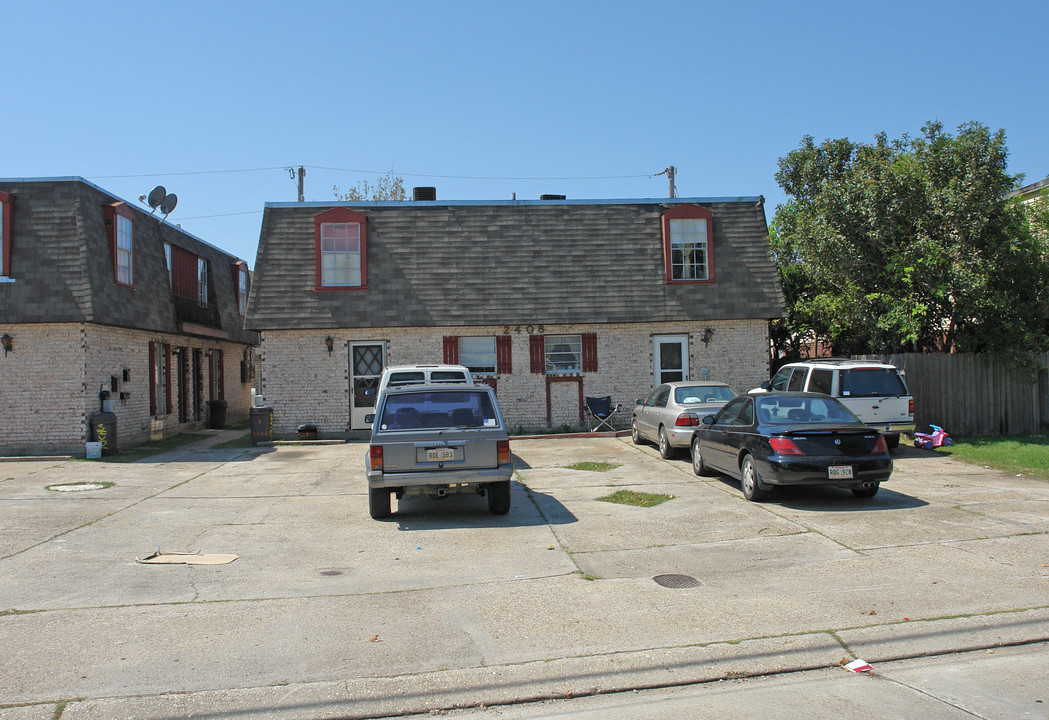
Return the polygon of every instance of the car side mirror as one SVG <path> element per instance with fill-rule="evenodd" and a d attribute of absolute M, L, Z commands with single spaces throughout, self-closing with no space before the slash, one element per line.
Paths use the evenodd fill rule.
<path fill-rule="evenodd" d="M 714 415 L 707 415 L 702 418 L 702 422 L 706 425 L 713 425 L 715 421 Z"/>
<path fill-rule="evenodd" d="M 761 389 L 768 390 L 770 386 L 770 381 L 765 381 L 760 384 Z"/>
<path fill-rule="evenodd" d="M 638 405 L 643 405 L 645 402 L 645 400 L 641 398 L 637 398 L 636 400 L 635 398 L 635 404 Z"/>
<path fill-rule="evenodd" d="M 375 419 L 375 415 L 370 413 L 366 414 L 364 418 L 364 422 L 369 425 L 373 424 L 373 423 Z"/>

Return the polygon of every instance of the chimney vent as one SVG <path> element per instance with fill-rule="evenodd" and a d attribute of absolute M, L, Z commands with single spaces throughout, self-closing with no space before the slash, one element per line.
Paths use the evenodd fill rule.
<path fill-rule="evenodd" d="M 413 187 L 413 201 L 436 201 L 436 188 L 431 186 Z"/>

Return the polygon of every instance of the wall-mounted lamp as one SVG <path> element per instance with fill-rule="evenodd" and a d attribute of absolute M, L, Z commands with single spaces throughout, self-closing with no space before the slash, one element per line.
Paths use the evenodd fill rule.
<path fill-rule="evenodd" d="M 714 334 L 714 330 L 710 328 L 706 328 L 703 333 L 702 340 L 705 346 L 709 344 Z"/>
<path fill-rule="evenodd" d="M 0 338 L 0 343 L 3 347 L 5 356 L 13 349 L 13 338 L 9 334 L 5 333 Z"/>
<path fill-rule="evenodd" d="M 330 356 L 333 351 L 334 342 L 333 338 L 329 335 L 323 340 L 328 352 Z"/>

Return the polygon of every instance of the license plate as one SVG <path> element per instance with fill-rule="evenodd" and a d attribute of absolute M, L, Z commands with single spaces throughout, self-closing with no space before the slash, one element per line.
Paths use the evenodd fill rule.
<path fill-rule="evenodd" d="M 849 479 L 853 478 L 853 466 L 828 466 L 828 476 L 832 479 Z"/>
<path fill-rule="evenodd" d="M 451 448 L 436 448 L 434 449 L 427 449 L 426 454 L 427 461 L 436 462 L 450 461 L 455 459 L 455 451 Z"/>

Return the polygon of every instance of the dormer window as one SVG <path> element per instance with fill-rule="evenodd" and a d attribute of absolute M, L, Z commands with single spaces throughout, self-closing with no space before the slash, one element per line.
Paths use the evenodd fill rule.
<path fill-rule="evenodd" d="M 336 208 L 315 216 L 316 290 L 356 290 L 367 289 L 366 264 L 366 216 L 345 208 Z"/>
<path fill-rule="evenodd" d="M 109 243 L 114 270 L 114 277 L 117 284 L 128 287 L 134 287 L 134 267 L 133 212 L 124 202 L 118 202 L 104 207 L 104 217 L 106 222 Z"/>
<path fill-rule="evenodd" d="M 713 280 L 713 270 L 711 249 L 712 229 L 712 212 L 696 205 L 684 204 L 667 211 L 663 215 L 663 229 L 666 281 L 670 283 L 685 282 L 704 282 Z"/>

